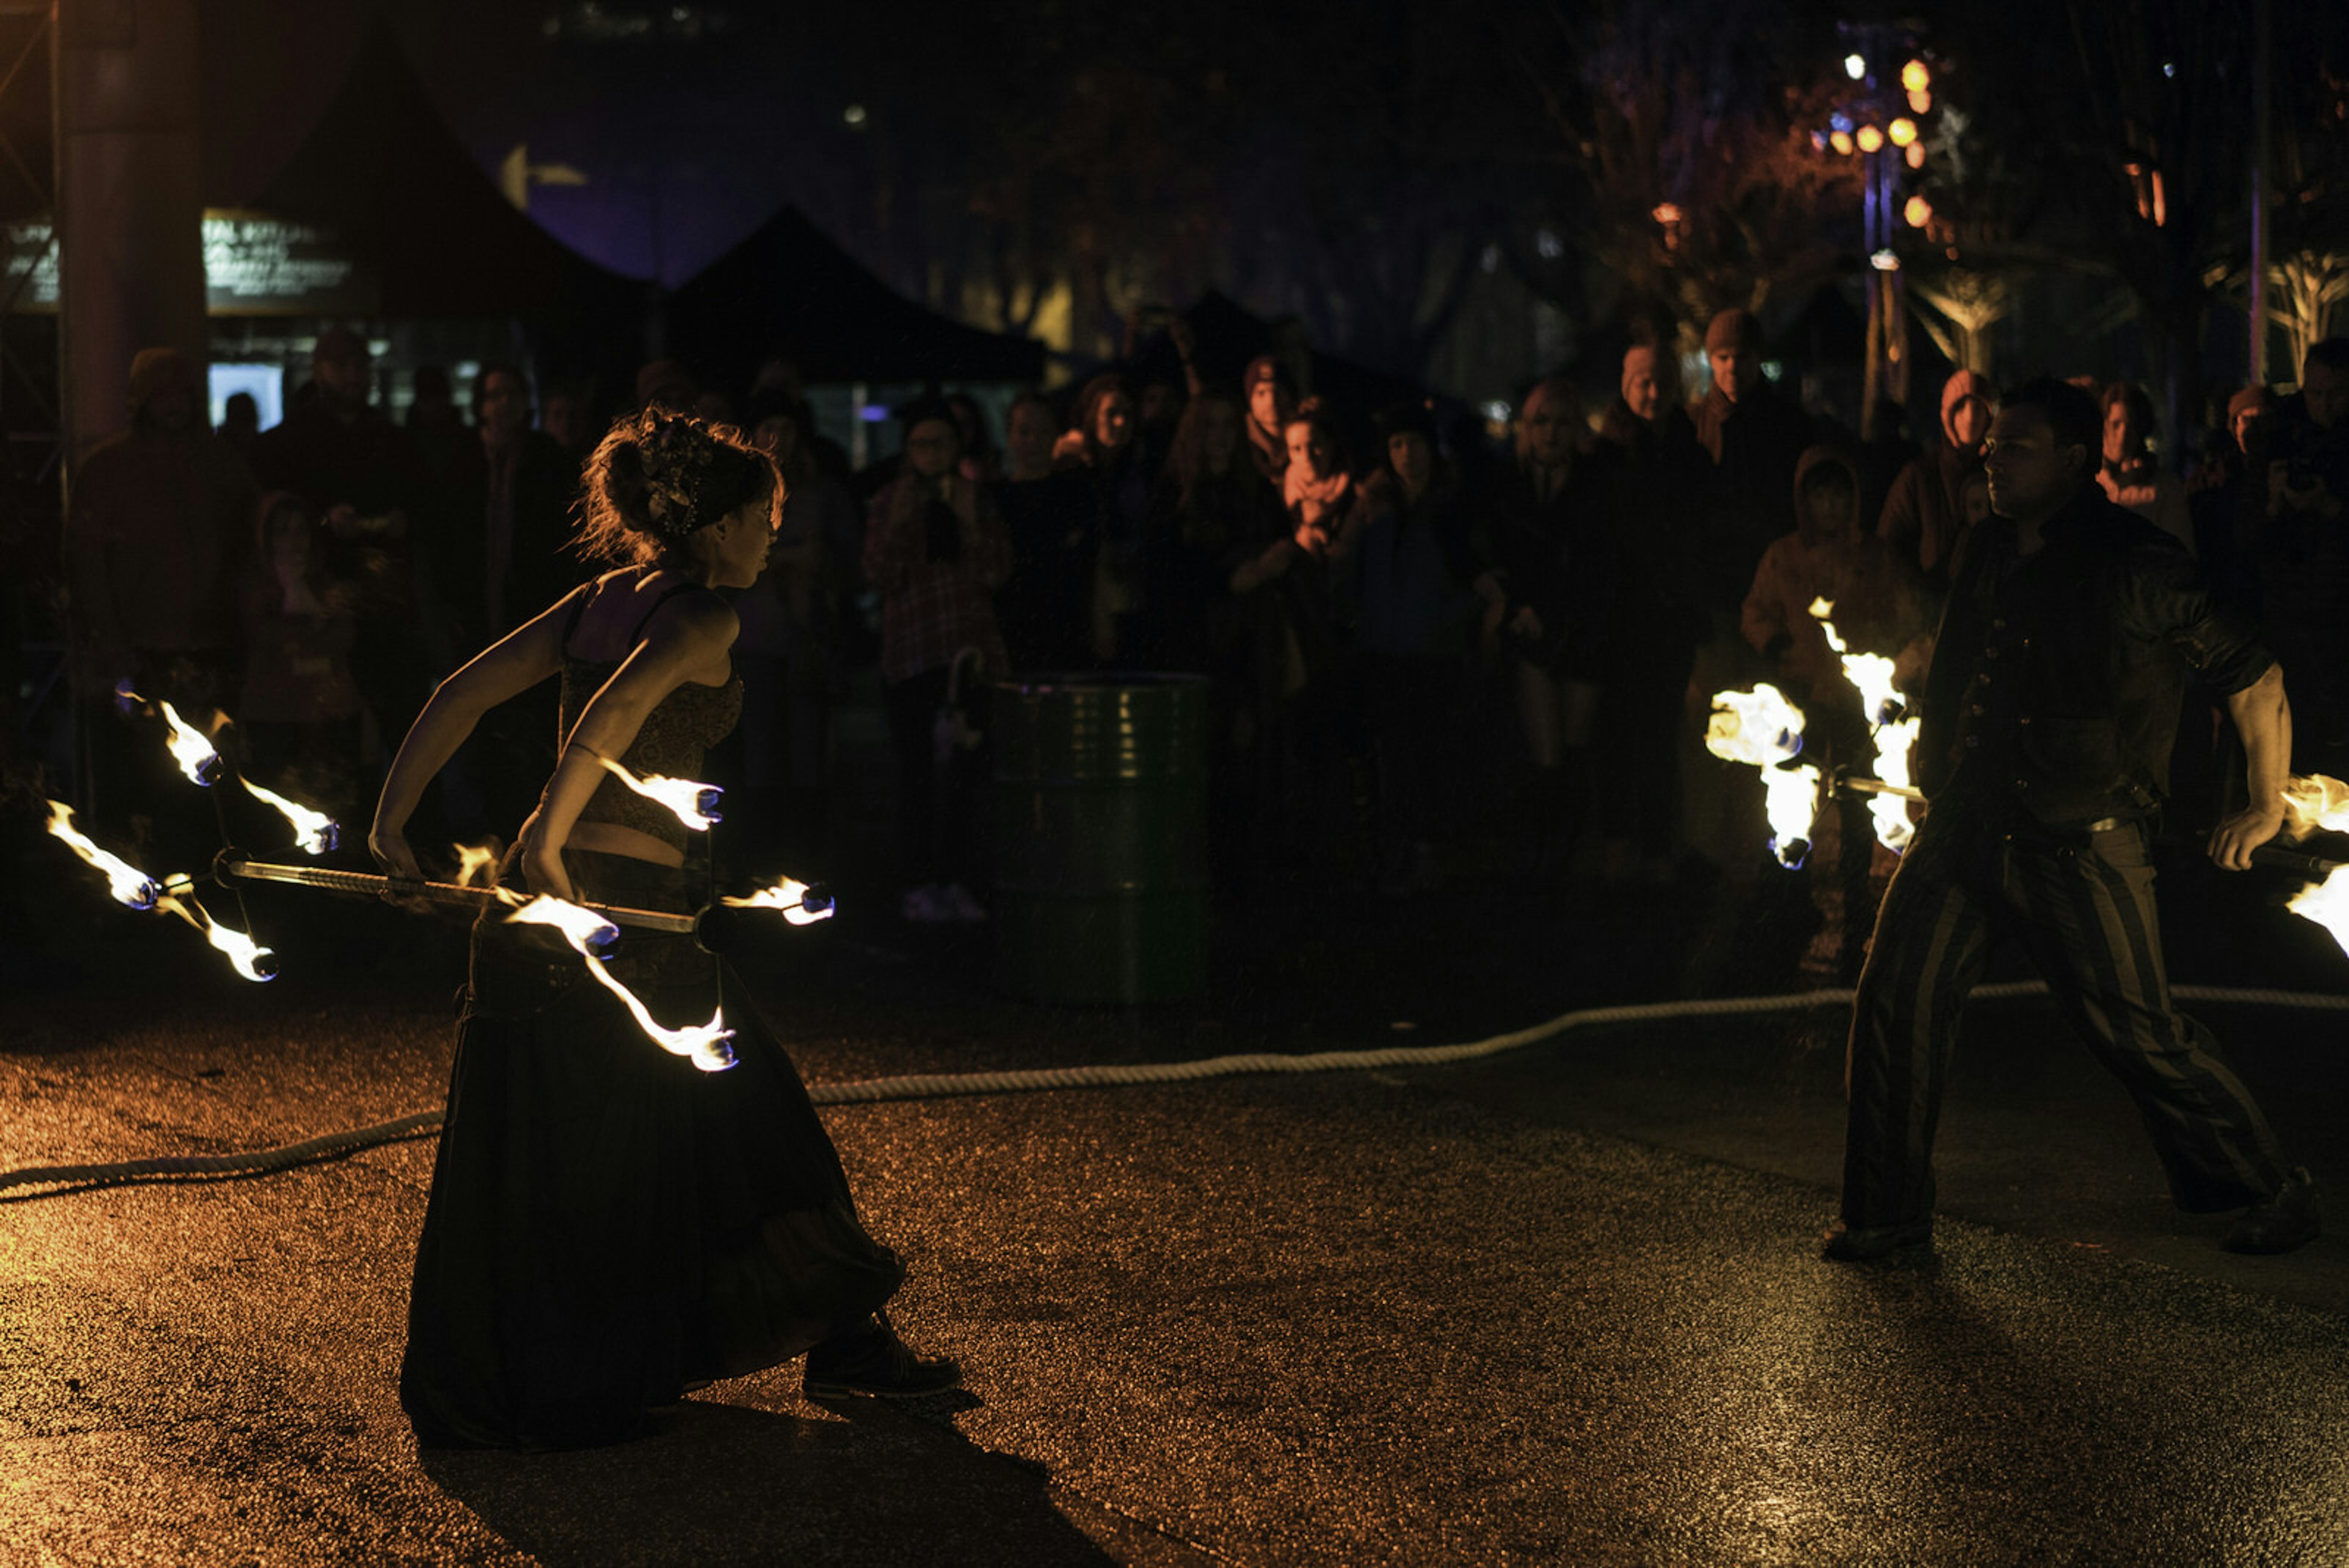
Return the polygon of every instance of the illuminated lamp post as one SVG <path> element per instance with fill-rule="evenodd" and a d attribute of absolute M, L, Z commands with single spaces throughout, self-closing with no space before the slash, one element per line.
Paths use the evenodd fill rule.
<path fill-rule="evenodd" d="M 1845 74 L 1857 87 L 1853 97 L 1836 113 L 1821 143 L 1838 154 L 1863 160 L 1863 249 L 1870 264 L 1866 272 L 1867 317 L 1860 428 L 1863 440 L 1876 437 L 1877 403 L 1888 397 L 1905 405 L 1909 396 L 1911 371 L 1903 275 L 1894 239 L 1903 224 L 1920 229 L 1931 221 L 1930 206 L 1917 197 L 1904 202 L 1899 187 L 1906 171 L 1922 169 L 1925 158 L 1920 119 L 1932 109 L 1931 71 L 1921 58 L 1908 57 L 1894 83 L 1878 77 L 1882 62 L 1902 57 L 1894 49 L 1909 42 L 1881 24 L 1846 25 Z"/>

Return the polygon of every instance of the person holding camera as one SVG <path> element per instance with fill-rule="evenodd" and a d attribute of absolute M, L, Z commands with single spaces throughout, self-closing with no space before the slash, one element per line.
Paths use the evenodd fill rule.
<path fill-rule="evenodd" d="M 941 769 L 936 739 L 951 702 L 963 716 L 963 732 L 984 699 L 985 681 L 1010 669 L 991 597 L 1011 573 L 1009 536 L 986 490 L 958 472 L 959 431 L 945 402 L 925 400 L 899 412 L 905 433 L 903 469 L 873 500 L 862 559 L 865 576 L 883 598 L 882 666 L 887 716 L 900 772 L 899 816 L 906 919 L 922 923 L 985 919 L 968 884 L 977 782 L 968 768 Z"/>

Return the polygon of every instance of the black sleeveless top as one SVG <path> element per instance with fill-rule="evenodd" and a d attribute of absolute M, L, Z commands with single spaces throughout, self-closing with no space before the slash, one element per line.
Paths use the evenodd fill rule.
<path fill-rule="evenodd" d="M 730 734 L 740 718 L 743 696 L 742 680 L 738 673 L 718 687 L 688 680 L 678 685 L 646 716 L 634 742 L 617 761 L 639 778 L 698 779 L 708 750 Z M 685 851 L 689 831 L 671 810 L 639 794 L 607 772 L 576 820 L 611 824 L 641 832 Z M 574 607 L 564 632 L 558 747 L 565 744 L 588 702 L 607 682 L 621 661 L 586 660 L 571 655 L 570 640 L 600 585 L 583 595 Z M 671 598 L 699 585 L 680 582 L 661 592 L 626 639 L 633 652 L 653 616 Z"/>

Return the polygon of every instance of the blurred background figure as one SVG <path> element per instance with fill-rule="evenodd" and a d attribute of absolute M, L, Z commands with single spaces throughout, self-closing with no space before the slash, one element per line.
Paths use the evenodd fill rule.
<path fill-rule="evenodd" d="M 2159 463 L 2152 441 L 2158 427 L 2151 399 L 2143 388 L 2132 382 L 2116 382 L 2105 389 L 2101 400 L 2103 416 L 2102 459 L 2096 478 L 2108 498 L 2149 521 L 2193 552 L 2196 543 L 2182 482 Z"/>
<path fill-rule="evenodd" d="M 1940 397 L 1940 442 L 1909 462 L 1896 476 L 1877 524 L 1877 533 L 1917 575 L 1938 604 L 1966 526 L 1960 496 L 1970 479 L 1982 472 L 1983 450 L 1994 408 L 1994 395 L 1986 379 L 1974 372 L 1960 369 L 1944 382 Z"/>
<path fill-rule="evenodd" d="M 101 825 L 144 846 L 154 823 L 181 816 L 166 803 L 177 780 L 157 736 L 161 720 L 117 708 L 118 682 L 151 702 L 170 701 L 185 720 L 201 726 L 233 697 L 243 640 L 235 592 L 240 572 L 251 556 L 254 488 L 250 472 L 231 444 L 213 437 L 203 417 L 197 367 L 175 349 L 149 348 L 136 355 L 129 371 L 129 427 L 93 451 L 78 468 L 63 541 L 75 690 L 81 707 L 88 804 Z"/>
<path fill-rule="evenodd" d="M 254 781 L 345 822 L 357 822 L 363 802 L 359 767 L 359 729 L 364 705 L 348 663 L 356 635 L 352 589 L 331 576 L 323 524 L 307 502 L 289 492 L 265 496 L 256 508 L 256 549 L 241 584 L 245 654 L 236 708 L 243 768 Z"/>
<path fill-rule="evenodd" d="M 1012 560 L 1009 576 L 996 594 L 996 610 L 1012 669 L 1024 673 L 1081 670 L 1093 665 L 1092 609 L 1093 580 L 1100 546 L 1100 513 L 1090 469 L 1080 464 L 1056 468 L 1053 456 L 1061 428 L 1049 400 L 1032 391 L 1015 400 L 1007 415 L 1003 474 L 989 491 L 1007 530 Z"/>
<path fill-rule="evenodd" d="M 985 762 L 957 737 L 985 733 L 986 682 L 1009 672 L 1009 662 L 994 615 L 992 596 L 1011 572 L 1009 543 L 988 493 L 958 471 L 959 436 L 950 410 L 941 401 L 912 404 L 898 414 L 905 434 L 903 472 L 872 499 L 863 557 L 865 576 L 882 597 L 885 697 L 899 784 L 897 801 L 904 917 L 916 924 L 986 918 L 973 888 L 978 873 L 975 811 Z"/>
<path fill-rule="evenodd" d="M 1609 881 L 1668 879 L 1675 867 L 1682 807 L 1680 748 L 1689 714 L 1689 688 L 1695 650 L 1707 632 L 1698 533 L 1690 503 L 1698 455 L 1693 425 L 1667 386 L 1670 358 L 1642 343 L 1625 352 L 1617 396 L 1600 422 L 1591 458 L 1595 500 L 1614 573 L 1602 658 L 1594 734 L 1607 764 L 1599 773 L 1602 872 Z"/>

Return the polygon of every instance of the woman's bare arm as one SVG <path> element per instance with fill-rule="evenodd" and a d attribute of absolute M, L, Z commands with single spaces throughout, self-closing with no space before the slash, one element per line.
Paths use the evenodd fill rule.
<path fill-rule="evenodd" d="M 420 877 L 417 862 L 404 837 L 405 827 L 426 785 L 440 773 L 490 709 L 561 671 L 564 632 L 574 601 L 593 592 L 593 585 L 583 586 L 486 649 L 440 684 L 401 743 L 379 798 L 370 836 L 370 849 L 394 874 Z"/>
<path fill-rule="evenodd" d="M 540 806 L 523 833 L 523 866 L 533 889 L 570 898 L 570 881 L 560 859 L 579 815 L 605 777 L 604 760 L 620 758 L 634 742 L 647 715 L 681 683 L 724 663 L 740 629 L 735 610 L 714 595 L 696 595 L 666 607 L 655 618 L 645 638 L 585 708 L 570 734 Z"/>

